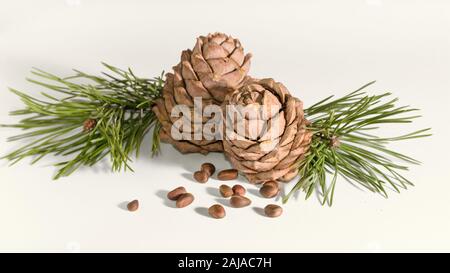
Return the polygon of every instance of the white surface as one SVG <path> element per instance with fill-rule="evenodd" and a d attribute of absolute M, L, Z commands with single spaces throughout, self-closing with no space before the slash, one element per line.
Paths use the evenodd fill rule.
<path fill-rule="evenodd" d="M 169 69 L 178 62 L 181 50 L 193 46 L 196 36 L 216 31 L 226 32 L 240 38 L 246 50 L 254 54 L 251 72 L 255 77 L 271 76 L 282 82 L 308 105 L 330 94 L 342 95 L 374 79 L 379 82 L 370 90 L 374 92 L 391 91 L 403 102 L 422 109 L 424 117 L 408 128 L 433 127 L 434 137 L 400 144 L 396 148 L 424 161 L 422 166 L 414 166 L 407 175 L 416 183 L 416 187 L 386 199 L 357 189 L 340 180 L 337 187 L 335 203 L 332 208 L 322 207 L 315 198 L 305 202 L 302 195 L 286 205 L 284 215 L 277 219 L 267 219 L 253 210 L 269 202 L 255 196 L 255 187 L 245 184 L 251 190 L 252 206 L 241 209 L 227 209 L 228 216 L 222 220 L 214 220 L 204 216 L 202 209 L 216 202 L 213 189 L 221 184 L 213 179 L 205 185 L 192 182 L 189 175 L 204 161 L 212 161 L 219 169 L 229 166 L 221 154 L 180 156 L 171 146 L 164 145 L 162 156 L 152 159 L 144 156 L 134 163 L 135 173 L 111 174 L 106 168 L 83 169 L 72 176 L 55 182 L 50 179 L 54 170 L 50 159 L 31 167 L 26 161 L 10 168 L 3 160 L 0 167 L 0 250 L 82 251 L 345 251 L 450 250 L 450 201 L 449 148 L 450 5 L 448 1 L 287 1 L 283 4 L 279 1 L 148 1 L 87 1 L 80 0 L 36 1 L 12 1 L 0 0 L 0 123 L 16 122 L 7 113 L 22 106 L 17 98 L 7 91 L 7 85 L 34 93 L 40 89 L 24 81 L 33 66 L 64 75 L 76 68 L 90 72 L 99 72 L 101 60 L 122 67 L 132 66 L 139 75 L 151 77 Z M 166 191 L 182 184 L 196 196 L 195 203 L 186 209 L 173 209 L 161 197 Z M 5 143 L 6 138 L 18 131 L 0 129 L 0 154 L 10 151 L 17 144 Z M 137 198 L 141 201 L 141 209 L 134 214 L 120 208 L 119 203 Z M 399 128 L 391 128 L 390 133 L 399 132 Z"/>

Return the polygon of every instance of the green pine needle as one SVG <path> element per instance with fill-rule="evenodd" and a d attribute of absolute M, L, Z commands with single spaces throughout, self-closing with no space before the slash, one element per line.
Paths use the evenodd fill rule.
<path fill-rule="evenodd" d="M 356 183 L 369 190 L 387 197 L 386 187 L 398 192 L 414 184 L 398 172 L 409 168 L 395 161 L 414 164 L 419 164 L 420 162 L 405 155 L 393 151 L 386 146 L 391 142 L 430 136 L 429 132 L 430 128 L 420 130 L 401 136 L 386 138 L 382 138 L 368 133 L 377 129 L 379 125 L 409 123 L 420 116 L 410 114 L 418 110 L 406 106 L 400 107 L 394 106 L 398 99 L 389 99 L 390 93 L 386 93 L 379 95 L 368 95 L 362 90 L 375 82 L 371 82 L 351 93 L 339 99 L 331 100 L 332 96 L 317 103 L 305 110 L 305 115 L 311 123 L 308 127 L 313 133 L 312 142 L 308 154 L 299 163 L 299 169 L 300 179 L 290 192 L 283 199 L 284 204 L 297 190 L 303 190 L 306 194 L 306 199 L 310 197 L 314 191 L 319 191 L 322 204 L 332 205 L 334 192 L 338 175 L 352 183 Z M 326 178 L 329 174 L 333 176 L 331 182 L 327 182 Z"/>
<path fill-rule="evenodd" d="M 42 92 L 43 99 L 38 99 L 15 89 L 9 89 L 21 98 L 26 107 L 20 110 L 13 111 L 10 115 L 25 116 L 18 124 L 1 126 L 19 128 L 28 132 L 9 138 L 9 142 L 26 139 L 30 142 L 3 157 L 13 164 L 27 157 L 33 157 L 32 164 L 49 155 L 71 156 L 69 160 L 57 163 L 58 170 L 54 179 L 69 175 L 82 166 L 92 166 L 109 154 L 113 171 L 132 170 L 130 164 L 132 152 L 138 157 L 141 144 L 147 132 L 152 128 L 159 132 L 159 123 L 151 108 L 155 100 L 160 98 L 164 82 L 162 75 L 153 79 L 146 79 L 135 76 L 131 69 L 122 70 L 107 64 L 103 64 L 109 71 L 101 76 L 91 75 L 75 70 L 76 74 L 70 77 L 62 78 L 38 69 L 33 69 L 32 73 L 40 79 L 27 79 L 32 83 L 42 86 L 53 93 Z M 159 146 L 159 139 L 155 133 L 153 140 L 152 152 L 157 153 Z M 84 123 L 88 120 L 94 121 L 93 128 L 84 129 Z"/>

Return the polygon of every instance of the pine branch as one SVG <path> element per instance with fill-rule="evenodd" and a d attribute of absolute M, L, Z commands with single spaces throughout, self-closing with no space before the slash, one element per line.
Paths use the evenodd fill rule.
<path fill-rule="evenodd" d="M 402 163 L 419 164 L 420 162 L 403 154 L 393 151 L 387 147 L 391 142 L 430 136 L 429 132 L 430 128 L 416 131 L 402 136 L 383 138 L 368 133 L 377 129 L 379 125 L 409 123 L 421 116 L 411 114 L 417 110 L 407 106 L 395 107 L 396 99 L 389 99 L 390 93 L 369 96 L 362 90 L 375 82 L 372 82 L 341 98 L 333 100 L 331 96 L 313 105 L 305 110 L 305 115 L 311 123 L 308 128 L 313 132 L 312 144 L 309 151 L 305 158 L 301 160 L 299 168 L 300 179 L 287 196 L 283 197 L 283 203 L 287 202 L 291 195 L 298 190 L 306 191 L 306 200 L 316 190 L 320 192 L 322 204 L 332 205 L 334 192 L 338 176 L 342 177 L 352 183 L 357 183 L 371 191 L 387 197 L 386 186 L 398 192 L 414 184 L 398 172 L 409 168 Z M 327 174 L 332 176 L 331 182 L 327 182 Z"/>
<path fill-rule="evenodd" d="M 21 98 L 26 108 L 11 112 L 11 115 L 26 116 L 18 124 L 1 126 L 19 128 L 27 132 L 10 138 L 9 141 L 28 140 L 27 144 L 3 157 L 13 164 L 27 157 L 33 157 L 32 164 L 48 155 L 71 156 L 71 159 L 54 164 L 59 168 L 54 179 L 69 175 L 81 166 L 92 166 L 106 156 L 110 157 L 113 171 L 132 170 L 130 164 L 132 152 L 138 157 L 141 144 L 145 135 L 150 129 L 155 127 L 156 132 L 153 138 L 152 152 L 157 153 L 159 146 L 159 139 L 156 134 L 159 130 L 159 123 L 151 108 L 155 100 L 161 96 L 164 81 L 162 75 L 153 79 L 138 78 L 130 69 L 125 71 L 103 63 L 108 72 L 100 76 L 91 75 L 75 70 L 76 74 L 70 77 L 62 78 L 35 68 L 32 72 L 39 80 L 32 79 L 28 80 L 49 90 L 51 92 L 42 92 L 43 99 L 35 98 L 15 89 L 9 89 Z"/>

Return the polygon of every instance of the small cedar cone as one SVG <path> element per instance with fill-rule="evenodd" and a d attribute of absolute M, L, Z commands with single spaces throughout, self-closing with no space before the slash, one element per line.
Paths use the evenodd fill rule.
<path fill-rule="evenodd" d="M 97 123 L 98 122 L 94 119 L 88 118 L 90 119 L 86 119 L 83 124 L 83 130 L 84 132 L 88 132 L 92 131 L 95 127 Z"/>
<path fill-rule="evenodd" d="M 192 117 L 200 115 L 206 105 L 221 105 L 226 95 L 242 85 L 248 79 L 247 74 L 250 67 L 250 54 L 245 55 L 240 41 L 222 33 L 216 33 L 199 37 L 193 50 L 186 50 L 182 52 L 180 63 L 173 68 L 173 73 L 167 73 L 163 91 L 163 98 L 157 100 L 153 110 L 162 125 L 160 137 L 163 142 L 172 143 L 181 153 L 194 153 L 223 152 L 222 140 L 217 138 L 218 132 L 212 132 L 208 141 L 202 134 L 201 139 L 195 139 L 194 134 L 199 132 L 210 118 L 199 116 L 200 126 L 196 126 Z M 187 128 L 177 127 L 190 138 L 184 136 L 180 139 L 175 139 L 171 134 L 172 126 L 180 117 L 171 117 L 172 109 L 178 105 L 184 105 L 190 108 L 190 117 L 183 116 L 191 126 Z M 200 98 L 203 106 L 199 109 L 194 107 L 194 98 Z"/>
<path fill-rule="evenodd" d="M 294 178 L 298 173 L 298 161 L 303 158 L 310 145 L 312 134 L 306 127 L 307 122 L 304 116 L 302 101 L 290 95 L 285 86 L 271 79 L 262 79 L 251 82 L 227 96 L 223 106 L 223 118 L 226 123 L 226 130 L 223 142 L 225 154 L 235 168 L 244 174 L 251 183 L 260 183 L 271 180 L 288 181 Z M 231 111 L 230 106 L 243 106 L 246 112 L 240 112 L 238 107 Z M 250 116 L 249 109 L 256 113 Z M 240 126 L 242 130 L 238 131 Z"/>
<path fill-rule="evenodd" d="M 333 136 L 330 141 L 330 146 L 334 149 L 339 148 L 340 144 L 340 139 L 338 137 L 334 136 Z"/>

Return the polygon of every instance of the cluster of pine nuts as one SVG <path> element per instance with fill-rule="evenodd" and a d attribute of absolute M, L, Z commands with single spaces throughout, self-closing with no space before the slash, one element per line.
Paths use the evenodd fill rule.
<path fill-rule="evenodd" d="M 221 196 L 225 198 L 230 198 L 229 201 L 230 206 L 234 208 L 241 208 L 251 205 L 251 200 L 247 197 L 245 195 L 247 191 L 242 185 L 237 184 L 232 187 L 222 184 L 218 189 Z M 176 202 L 176 208 L 183 208 L 188 206 L 195 200 L 194 195 L 186 191 L 185 187 L 180 186 L 170 191 L 167 195 L 168 199 Z M 201 166 L 199 171 L 194 172 L 193 177 L 198 183 L 206 183 L 216 170 L 215 166 L 211 163 L 204 163 Z M 279 191 L 279 187 L 277 181 L 267 181 L 262 186 L 259 191 L 262 197 L 268 198 L 272 198 L 278 195 Z M 208 213 L 212 218 L 219 219 L 224 218 L 226 214 L 225 208 L 219 204 L 215 204 L 208 208 Z M 236 179 L 238 176 L 238 171 L 235 169 L 228 169 L 218 172 L 217 177 L 218 180 L 227 181 Z M 281 207 L 275 204 L 270 204 L 264 207 L 264 212 L 267 217 L 277 217 L 281 215 L 283 211 Z M 136 211 L 139 206 L 138 200 L 134 200 L 127 204 L 128 211 Z"/>

